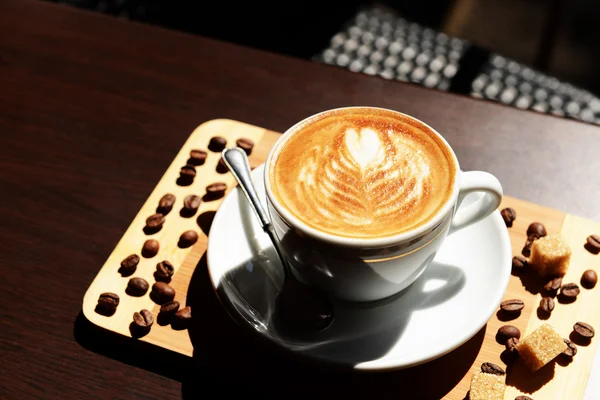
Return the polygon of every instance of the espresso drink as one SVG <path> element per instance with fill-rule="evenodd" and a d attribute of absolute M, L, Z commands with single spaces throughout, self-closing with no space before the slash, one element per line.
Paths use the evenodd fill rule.
<path fill-rule="evenodd" d="M 301 221 L 317 230 L 343 237 L 378 238 L 394 235 L 413 229 L 428 222 L 448 200 L 452 193 L 456 170 L 456 165 L 451 151 L 430 128 L 411 118 L 390 111 L 366 108 L 336 110 L 313 117 L 295 128 L 274 154 L 268 178 L 273 192 L 279 202 Z"/>

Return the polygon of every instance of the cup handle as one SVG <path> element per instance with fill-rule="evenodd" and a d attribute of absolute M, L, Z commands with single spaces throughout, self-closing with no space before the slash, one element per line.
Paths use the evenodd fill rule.
<path fill-rule="evenodd" d="M 454 216 L 451 225 L 451 231 L 458 230 L 474 223 L 486 217 L 496 210 L 500 205 L 503 195 L 503 189 L 498 179 L 493 175 L 489 173 L 481 171 L 469 171 L 467 172 L 462 172 L 458 198 Z M 467 195 L 476 192 L 484 192 L 483 196 L 473 203 L 463 206 L 462 202 Z"/>

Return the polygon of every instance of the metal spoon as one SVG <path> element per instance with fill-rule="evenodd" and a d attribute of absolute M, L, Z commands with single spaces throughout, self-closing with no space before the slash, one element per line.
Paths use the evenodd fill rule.
<path fill-rule="evenodd" d="M 281 261 L 284 271 L 284 284 L 276 298 L 275 311 L 275 321 L 283 323 L 283 328 L 289 328 L 294 331 L 307 332 L 325 329 L 333 322 L 333 307 L 327 296 L 313 288 L 298 281 L 294 275 L 274 231 L 269 217 L 261 205 L 250 175 L 250 167 L 246 153 L 240 148 L 227 148 L 222 151 L 223 160 L 236 180 L 259 220 L 261 227 L 269 236 Z"/>

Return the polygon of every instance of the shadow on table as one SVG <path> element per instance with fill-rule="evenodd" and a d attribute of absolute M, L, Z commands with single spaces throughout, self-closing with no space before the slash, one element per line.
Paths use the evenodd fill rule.
<path fill-rule="evenodd" d="M 324 397 L 347 398 L 372 397 L 375 391 L 382 398 L 403 398 L 408 395 L 426 399 L 439 399 L 453 389 L 469 370 L 477 355 L 484 339 L 486 326 L 464 345 L 446 355 L 431 362 L 405 370 L 379 373 L 360 373 L 340 368 L 327 367 L 303 359 L 289 358 L 287 353 L 281 352 L 249 335 L 227 315 L 214 291 L 206 270 L 206 260 L 204 255 L 194 272 L 187 301 L 193 310 L 201 310 L 201 318 L 196 314 L 189 332 L 195 351 L 192 359 L 147 343 L 119 335 L 96 326 L 90 322 L 80 313 L 75 321 L 74 336 L 78 343 L 86 349 L 169 378 L 182 382 L 182 398 L 187 399 L 197 399 L 216 388 L 224 393 L 235 395 L 260 394 L 262 398 L 281 398 L 283 392 L 287 398 L 307 397 L 320 398 Z"/>
<path fill-rule="evenodd" d="M 151 372 L 179 381 L 183 381 L 186 373 L 193 365 L 192 359 L 183 355 L 140 341 L 117 334 L 95 325 L 84 316 L 82 310 L 76 317 L 74 328 L 74 338 L 81 346 L 88 350 L 136 367 L 142 368 Z"/>
<path fill-rule="evenodd" d="M 227 315 L 214 292 L 206 271 L 204 257 L 196 269 L 190 285 L 188 304 L 194 309 L 206 310 L 210 314 L 195 322 L 189 331 L 194 348 L 194 367 L 189 380 L 182 381 L 182 395 L 184 399 L 195 399 L 206 393 L 206 380 L 213 385 L 222 385 L 223 393 L 260 394 L 262 398 L 300 398 L 322 398 L 326 397 L 341 398 L 373 397 L 375 391 L 378 397 L 398 399 L 410 394 L 419 398 L 439 399 L 452 390 L 470 369 L 481 347 L 485 334 L 486 327 L 482 328 L 473 338 L 456 350 L 434 361 L 405 370 L 380 373 L 358 373 L 347 368 L 326 366 L 303 358 L 291 357 L 268 342 L 256 341 L 256 336 L 249 335 L 244 328 L 233 323 L 231 318 Z"/>
<path fill-rule="evenodd" d="M 234 392 L 261 394 L 261 398 L 376 398 L 402 399 L 407 397 L 423 399 L 440 399 L 453 389 L 468 372 L 478 353 L 485 335 L 485 327 L 470 340 L 458 349 L 438 359 L 426 364 L 405 370 L 380 373 L 366 373 L 329 369 L 289 359 L 246 340 L 240 336 L 236 338 L 238 342 L 225 345 L 227 349 L 203 349 L 201 354 L 195 356 L 199 363 L 194 367 L 196 377 L 214 377 L 216 381 L 226 381 L 223 391 L 228 391 L 231 384 L 235 387 Z M 203 381 L 193 378 L 182 381 L 182 398 L 187 399 L 195 399 L 206 393 L 206 387 Z"/>

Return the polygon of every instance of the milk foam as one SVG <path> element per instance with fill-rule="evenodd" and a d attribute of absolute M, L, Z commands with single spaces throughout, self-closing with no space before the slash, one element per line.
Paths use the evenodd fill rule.
<path fill-rule="evenodd" d="M 416 128 L 402 121 L 372 118 L 354 120 L 345 115 L 341 118 L 320 121 L 302 132 L 294 135 L 277 157 L 274 178 L 274 191 L 282 203 L 295 215 L 309 224 L 328 232 L 348 236 L 383 236 L 400 232 L 425 221 L 441 204 L 447 197 L 452 185 L 454 171 L 449 167 L 448 154 L 435 140 L 435 136 L 427 132 L 415 132 Z"/>

